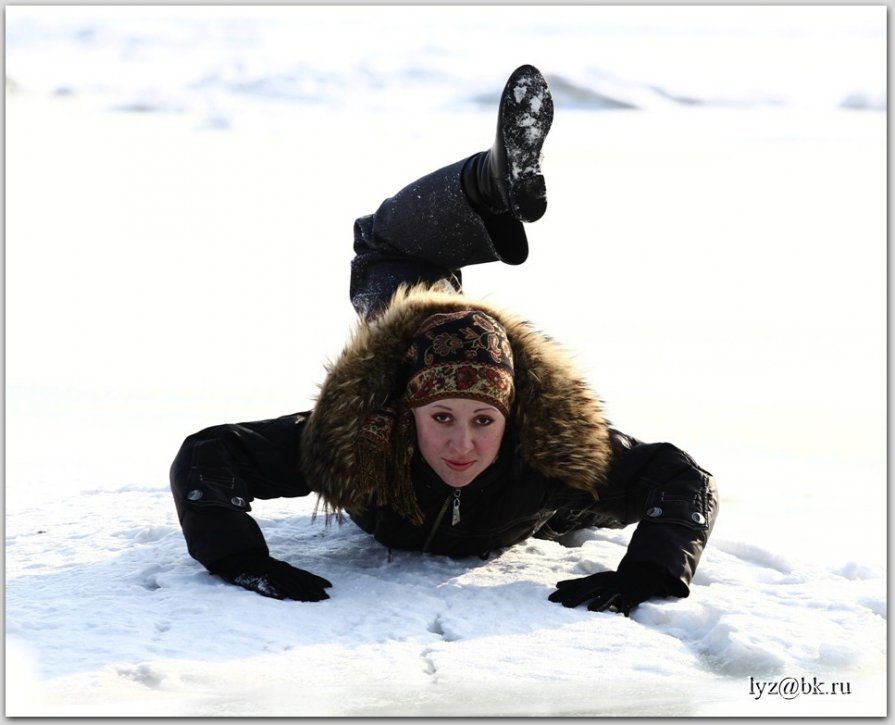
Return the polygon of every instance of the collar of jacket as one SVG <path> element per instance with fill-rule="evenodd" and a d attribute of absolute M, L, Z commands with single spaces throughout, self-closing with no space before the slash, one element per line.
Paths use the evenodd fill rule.
<path fill-rule="evenodd" d="M 390 405 L 401 395 L 399 376 L 400 364 L 419 326 L 430 314 L 478 308 L 495 317 L 505 328 L 514 353 L 516 393 L 510 420 L 517 446 L 515 453 L 527 465 L 543 475 L 597 496 L 611 460 L 608 424 L 603 415 L 601 404 L 560 346 L 516 316 L 486 301 L 418 286 L 400 288 L 384 311 L 373 319 L 360 321 L 339 357 L 329 365 L 313 411 L 301 436 L 302 468 L 308 485 L 321 497 L 328 511 L 339 513 L 384 489 L 383 482 L 366 480 L 359 463 L 358 440 L 362 424 L 373 413 Z"/>

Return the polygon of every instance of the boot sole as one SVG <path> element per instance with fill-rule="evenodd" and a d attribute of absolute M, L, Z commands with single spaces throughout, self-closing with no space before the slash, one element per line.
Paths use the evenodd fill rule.
<path fill-rule="evenodd" d="M 532 222 L 542 217 L 547 207 L 545 180 L 540 167 L 541 149 L 552 124 L 554 109 L 552 96 L 545 80 L 537 69 L 528 64 L 517 69 L 508 80 L 501 98 L 502 138 L 506 155 L 508 176 L 506 180 L 511 212 L 519 221 Z"/>

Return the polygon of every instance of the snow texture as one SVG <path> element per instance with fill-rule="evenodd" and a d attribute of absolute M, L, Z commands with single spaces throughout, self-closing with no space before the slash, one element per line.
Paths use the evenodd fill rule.
<path fill-rule="evenodd" d="M 878 7 L 495 7 L 7 7 L 6 11 L 6 715 L 241 716 L 882 715 L 886 713 L 886 9 Z M 346 289 L 353 220 L 415 178 L 491 145 L 497 96 L 509 71 L 526 62 L 541 68 L 555 90 L 556 118 L 543 152 L 550 211 L 528 229 L 531 256 L 524 266 L 486 265 L 464 271 L 465 287 L 516 310 L 570 348 L 619 428 L 643 440 L 673 440 L 717 476 L 721 515 L 686 599 L 647 601 L 629 617 L 564 608 L 546 600 L 556 581 L 615 567 L 632 531 L 586 530 L 554 543 L 530 539 L 483 562 L 387 551 L 351 524 L 326 526 L 309 498 L 252 502 L 273 555 L 331 580 L 330 600 L 310 604 L 266 598 L 212 576 L 187 555 L 167 483 L 167 468 L 185 436 L 206 426 L 306 410 L 354 320 Z"/>

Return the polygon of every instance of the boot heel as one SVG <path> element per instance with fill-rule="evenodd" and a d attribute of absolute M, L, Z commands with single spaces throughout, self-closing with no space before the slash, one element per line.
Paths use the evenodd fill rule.
<path fill-rule="evenodd" d="M 545 178 L 541 175 L 537 175 L 519 179 L 510 185 L 510 202 L 515 217 L 524 222 L 532 222 L 541 218 L 546 211 L 547 203 Z"/>

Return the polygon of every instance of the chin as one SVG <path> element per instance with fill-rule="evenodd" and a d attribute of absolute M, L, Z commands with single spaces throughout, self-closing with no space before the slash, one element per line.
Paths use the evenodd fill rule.
<path fill-rule="evenodd" d="M 439 476 L 446 485 L 456 488 L 460 488 L 472 483 L 481 471 L 469 472 L 456 472 L 449 469 L 439 471 Z"/>

